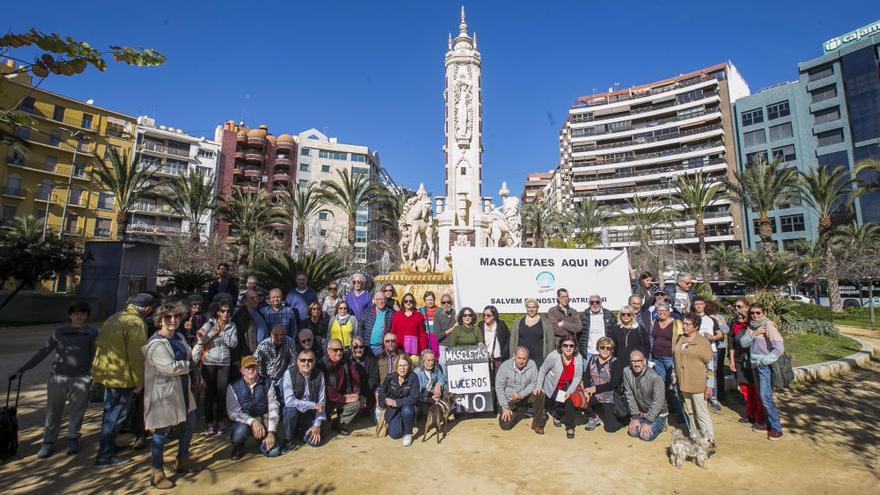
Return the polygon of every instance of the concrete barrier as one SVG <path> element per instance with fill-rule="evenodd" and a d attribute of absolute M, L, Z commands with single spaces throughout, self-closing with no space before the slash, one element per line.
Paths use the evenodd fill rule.
<path fill-rule="evenodd" d="M 70 305 L 78 301 L 88 302 L 92 309 L 90 317 L 90 321 L 103 320 L 106 316 L 106 305 L 103 300 L 95 297 L 81 297 L 60 293 L 50 293 L 35 291 L 20 291 L 0 312 L 0 320 L 8 321 L 29 322 L 39 323 L 44 322 L 60 322 L 67 321 L 67 313 Z M 8 291 L 0 291 L 0 301 L 5 300 L 9 293 Z"/>
<path fill-rule="evenodd" d="M 794 367 L 795 378 L 795 382 L 804 383 L 820 381 L 826 381 L 845 373 L 851 372 L 855 368 L 868 366 L 873 357 L 880 356 L 880 347 L 865 339 L 850 335 L 846 335 L 860 343 L 861 349 L 855 353 L 838 359 L 809 365 Z"/>

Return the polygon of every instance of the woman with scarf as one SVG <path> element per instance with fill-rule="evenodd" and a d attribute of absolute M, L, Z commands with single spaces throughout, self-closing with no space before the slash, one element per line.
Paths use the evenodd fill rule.
<path fill-rule="evenodd" d="M 450 347 L 485 344 L 482 331 L 476 326 L 476 315 L 473 309 L 469 307 L 465 307 L 458 313 L 457 324 L 451 329 L 452 331 L 446 341 L 446 345 Z"/>
<path fill-rule="evenodd" d="M 336 306 L 335 313 L 329 324 L 329 340 L 338 339 L 342 344 L 345 349 L 350 348 L 353 336 L 358 326 L 357 320 L 349 311 L 349 307 L 347 301 L 339 301 Z"/>
<path fill-rule="evenodd" d="M 483 318 L 479 325 L 481 331 L 488 350 L 490 354 L 490 368 L 493 387 L 495 375 L 498 369 L 502 363 L 510 358 L 510 350 L 509 346 L 510 334 L 509 328 L 505 322 L 499 319 L 497 307 L 488 304 L 483 311 Z"/>
<path fill-rule="evenodd" d="M 626 425 L 626 416 L 620 417 L 615 414 L 615 400 L 620 401 L 622 397 L 614 398 L 622 383 L 623 369 L 630 358 L 622 359 L 615 357 L 615 341 L 606 336 L 598 339 L 597 344 L 598 355 L 593 357 L 586 366 L 584 393 L 589 396 L 589 419 L 586 427 L 586 431 L 592 431 L 602 423 L 604 430 L 609 433 L 617 431 Z"/>
<path fill-rule="evenodd" d="M 424 293 L 423 298 L 425 306 L 419 308 L 419 310 L 425 317 L 425 325 L 428 341 L 428 346 L 435 354 L 435 355 L 439 353 L 439 342 L 434 330 L 434 318 L 436 313 L 439 308 L 436 304 L 436 296 L 434 292 L 429 290 Z"/>
<path fill-rule="evenodd" d="M 204 399 L 205 425 L 205 434 L 211 436 L 225 432 L 225 427 L 223 422 L 226 417 L 226 394 L 229 382 L 231 357 L 231 350 L 236 348 L 239 344 L 236 324 L 231 321 L 232 310 L 229 304 L 224 302 L 212 307 L 210 312 L 211 317 L 197 333 L 197 340 L 192 350 L 192 359 L 196 366 L 201 366 L 201 374 L 206 384 Z"/>
<path fill-rule="evenodd" d="M 755 429 L 766 428 L 766 419 L 762 403 L 758 394 L 753 371 L 749 361 L 749 347 L 742 345 L 741 340 L 749 326 L 749 302 L 743 298 L 738 298 L 734 305 L 734 316 L 729 325 L 731 329 L 730 364 L 731 370 L 734 374 L 745 404 L 745 417 L 739 419 L 741 423 L 751 423 Z"/>
<path fill-rule="evenodd" d="M 398 348 L 411 355 L 417 356 L 427 347 L 427 336 L 425 328 L 425 316 L 417 310 L 415 297 L 412 293 L 407 293 L 402 297 L 403 310 L 395 312 L 392 318 L 391 326 L 389 332 L 396 336 Z"/>
<path fill-rule="evenodd" d="M 307 313 L 307 317 L 302 323 L 300 329 L 306 328 L 312 331 L 313 336 L 321 343 L 327 340 L 327 335 L 330 319 L 335 317 L 335 308 L 339 303 L 345 301 L 338 301 L 331 312 L 331 317 L 324 313 L 322 305 L 316 302 L 311 303 L 308 307 Z"/>
<path fill-rule="evenodd" d="M 779 440 L 783 435 L 778 412 L 773 397 L 770 366 L 784 354 L 784 343 L 783 338 L 775 323 L 768 318 L 766 307 L 761 303 L 752 303 L 749 309 L 750 320 L 749 327 L 741 338 L 741 346 L 749 348 L 749 360 L 752 367 L 760 398 L 766 415 L 767 423 L 766 427 L 769 440 Z"/>

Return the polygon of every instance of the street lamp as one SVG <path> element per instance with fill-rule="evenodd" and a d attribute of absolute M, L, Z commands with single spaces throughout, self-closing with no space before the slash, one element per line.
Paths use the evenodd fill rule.
<path fill-rule="evenodd" d="M 76 158 L 80 143 L 87 142 L 87 138 L 80 140 L 81 137 L 84 136 L 84 132 L 78 130 L 72 131 L 68 129 L 61 129 L 67 131 L 71 138 L 75 139 L 78 143 L 73 148 L 73 156 L 67 184 L 67 196 L 63 206 L 61 221 L 62 234 L 68 206 L 72 192 L 72 182 L 76 166 Z"/>

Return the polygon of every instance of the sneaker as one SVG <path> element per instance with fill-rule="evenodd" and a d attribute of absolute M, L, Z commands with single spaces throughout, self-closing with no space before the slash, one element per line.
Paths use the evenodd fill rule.
<path fill-rule="evenodd" d="M 742 424 L 750 424 L 755 422 L 749 418 L 742 417 L 738 419 L 738 422 Z"/>
<path fill-rule="evenodd" d="M 68 438 L 68 446 L 67 455 L 74 455 L 80 452 L 80 446 L 78 438 Z"/>
<path fill-rule="evenodd" d="M 772 429 L 768 429 L 768 435 L 767 433 L 768 440 L 775 441 L 780 440 L 783 435 L 784 434 L 780 431 L 775 429 L 770 428 Z"/>
<path fill-rule="evenodd" d="M 225 421 L 220 421 L 215 427 L 215 431 L 219 434 L 225 434 L 228 430 Z"/>
<path fill-rule="evenodd" d="M 43 443 L 36 456 L 39 459 L 45 459 L 53 455 L 54 451 L 52 443 Z"/>
<path fill-rule="evenodd" d="M 97 467 L 110 467 L 125 464 L 131 461 L 131 459 L 118 457 L 114 457 L 116 456 L 106 459 L 100 459 L 96 460 L 95 465 Z"/>
<path fill-rule="evenodd" d="M 756 431 L 767 431 L 768 429 L 766 423 L 755 423 L 752 425 L 752 429 Z"/>
<path fill-rule="evenodd" d="M 566 430 L 566 437 L 569 439 L 574 439 L 575 435 L 575 430 L 573 429 L 570 429 Z"/>
<path fill-rule="evenodd" d="M 591 417 L 585 426 L 585 430 L 588 431 L 592 431 L 596 429 L 601 423 L 601 420 L 597 417 Z"/>
<path fill-rule="evenodd" d="M 716 399 L 712 399 L 709 401 L 709 405 L 713 411 L 717 413 L 721 411 L 721 404 Z"/>
<path fill-rule="evenodd" d="M 146 446 L 146 440 L 144 435 L 139 435 L 141 436 L 136 437 L 131 447 L 135 450 L 143 450 Z"/>
<path fill-rule="evenodd" d="M 344 436 L 348 436 L 351 434 L 351 430 L 344 426 L 340 426 L 337 431 L 339 435 Z"/>
<path fill-rule="evenodd" d="M 537 425 L 533 425 L 531 428 L 536 434 L 543 435 L 544 433 L 544 427 L 542 426 Z"/>
<path fill-rule="evenodd" d="M 293 450 L 294 450 L 294 447 L 293 442 L 288 441 L 284 443 L 281 450 L 281 454 L 284 455 L 288 453 Z"/>
<path fill-rule="evenodd" d="M 240 460 L 243 456 L 244 454 L 243 450 L 237 449 L 238 448 L 233 448 L 231 453 L 230 455 L 230 459 L 234 461 Z"/>
<path fill-rule="evenodd" d="M 207 436 L 213 436 L 217 434 L 218 433 L 214 423 L 209 423 L 206 427 L 204 434 Z"/>
<path fill-rule="evenodd" d="M 554 417 L 552 418 L 554 427 L 561 427 L 562 424 L 560 420 Z"/>
<path fill-rule="evenodd" d="M 404 447 L 408 447 L 412 445 L 413 441 L 413 436 L 410 434 L 406 434 L 408 435 L 404 435 L 403 440 L 402 442 Z"/>

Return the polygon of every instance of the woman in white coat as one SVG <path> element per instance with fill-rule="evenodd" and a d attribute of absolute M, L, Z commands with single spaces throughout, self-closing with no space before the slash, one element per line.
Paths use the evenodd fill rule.
<path fill-rule="evenodd" d="M 156 488 L 167 489 L 176 486 L 164 473 L 164 449 L 171 427 L 179 426 L 179 443 L 175 473 L 193 472 L 194 467 L 189 455 L 189 447 L 196 421 L 196 402 L 191 389 L 191 350 L 184 337 L 176 331 L 186 310 L 181 303 L 162 305 L 154 315 L 160 329 L 141 347 L 145 357 L 145 372 L 144 395 L 145 428 L 153 431 L 151 448 L 152 466 L 151 484 Z"/>

